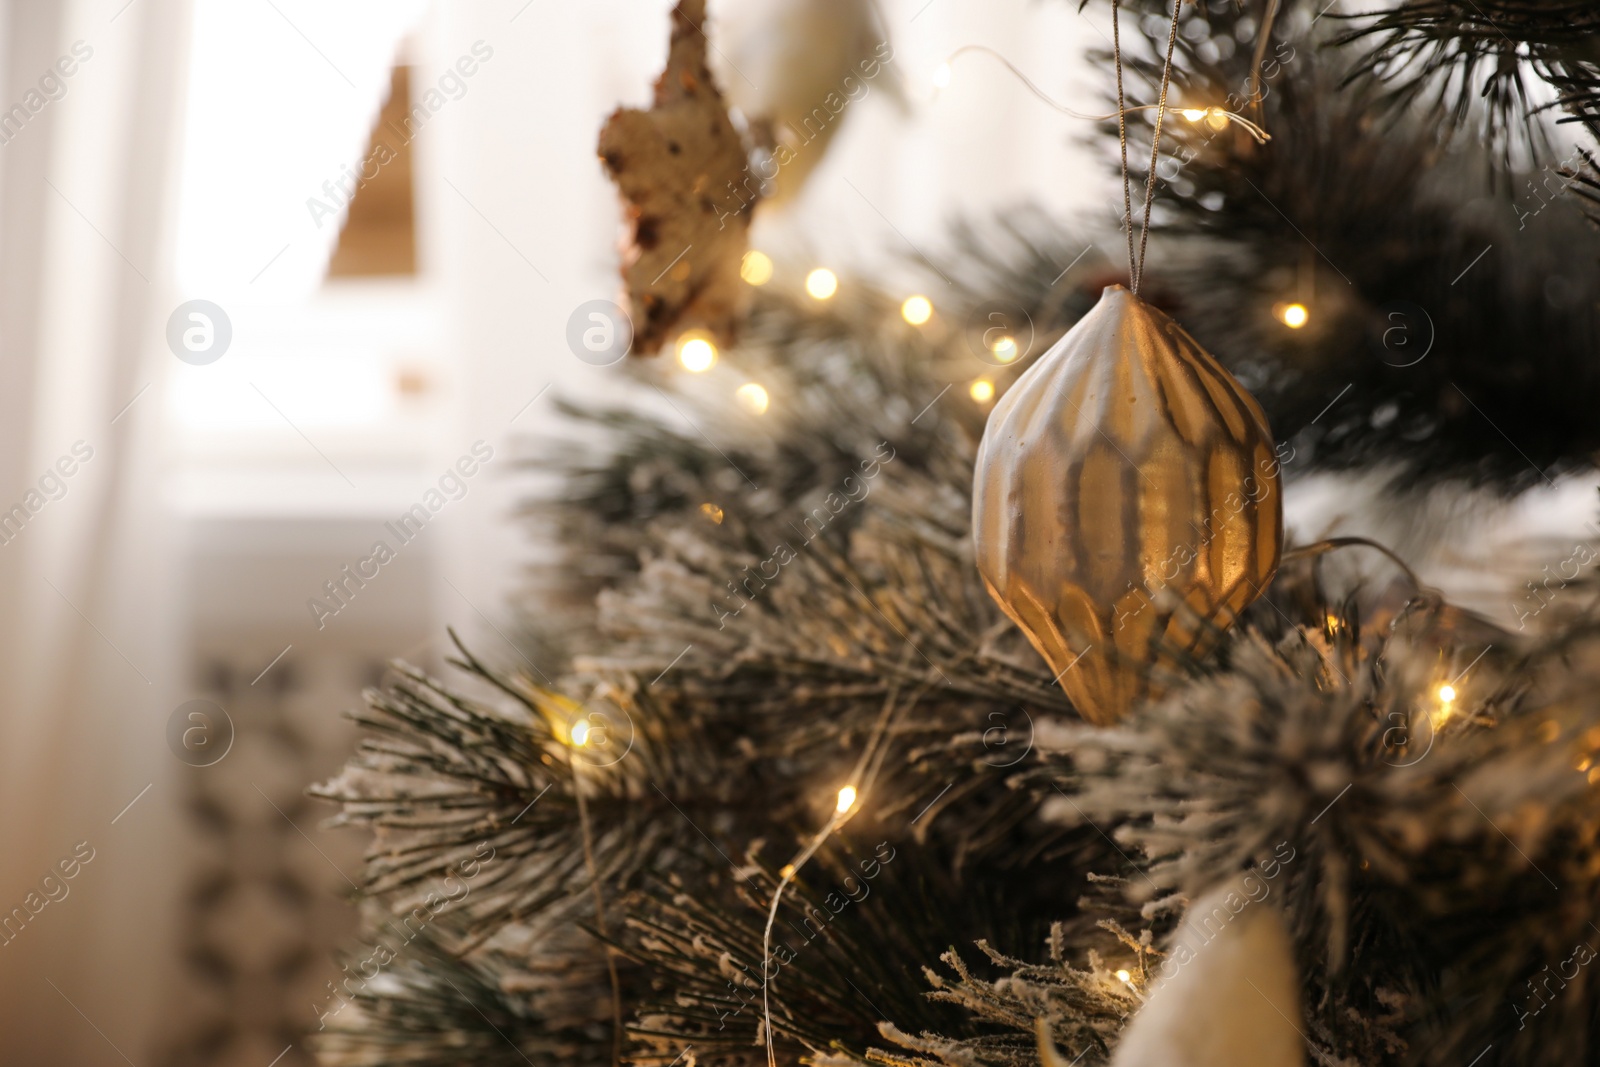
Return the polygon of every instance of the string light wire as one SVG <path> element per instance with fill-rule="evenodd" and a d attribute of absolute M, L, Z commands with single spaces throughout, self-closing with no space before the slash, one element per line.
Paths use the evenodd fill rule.
<path fill-rule="evenodd" d="M 998 61 L 1039 100 L 1057 111 L 1077 118 L 1098 121 L 1117 118 L 1123 184 L 1125 229 L 1128 247 L 1130 286 L 1133 293 L 1138 294 L 1145 261 L 1156 177 L 1161 131 L 1166 110 L 1175 44 L 1181 12 L 1181 0 L 1174 0 L 1174 10 L 1157 104 L 1128 107 L 1126 103 L 1120 44 L 1120 0 L 1113 0 L 1113 45 L 1117 90 L 1117 110 L 1114 114 L 1092 115 L 1079 112 L 1054 100 L 1003 54 L 987 46 L 971 44 L 958 48 L 946 58 L 940 70 L 948 74 L 954 59 L 968 52 L 985 54 Z M 1127 159 L 1127 113 L 1152 109 L 1157 111 L 1138 253 L 1135 257 L 1131 201 L 1131 182 Z M 1220 108 L 1208 108 L 1205 112 L 1221 114 L 1242 127 L 1260 144 L 1271 139 L 1261 126 L 1240 114 Z"/>
<path fill-rule="evenodd" d="M 779 883 L 773 894 L 763 936 L 763 951 L 761 963 L 764 1030 L 768 1067 L 777 1067 L 770 1002 L 770 980 L 771 938 L 783 891 L 795 878 L 800 870 L 832 835 L 860 810 L 863 800 L 879 773 L 888 749 L 884 741 L 892 719 L 898 709 L 899 684 L 897 680 L 890 693 L 854 769 L 848 789 L 855 789 L 855 801 L 847 805 L 842 804 L 844 790 L 828 821 L 793 859 L 781 869 Z M 906 706 L 916 702 L 914 697 Z"/>
<path fill-rule="evenodd" d="M 967 53 L 979 53 L 987 55 L 1000 63 L 1027 88 L 1032 95 L 1056 111 L 1081 119 L 1101 121 L 1116 117 L 1115 113 L 1092 115 L 1077 111 L 1055 100 L 1046 93 L 1019 68 L 1000 52 L 988 46 L 976 44 L 967 44 L 958 48 L 946 57 L 943 66 L 948 69 L 955 59 Z M 1146 105 L 1135 110 L 1152 108 L 1156 105 Z"/>
<path fill-rule="evenodd" d="M 1091 114 L 1080 112 L 1063 104 L 1049 96 L 1019 68 L 1004 55 L 991 47 L 969 43 L 957 49 L 946 57 L 941 69 L 947 72 L 953 60 L 966 53 L 980 53 L 991 57 L 1004 66 L 1037 99 L 1058 112 L 1077 118 L 1092 121 L 1107 121 L 1119 117 L 1119 113 Z M 1221 114 L 1246 129 L 1259 144 L 1271 139 L 1264 129 L 1241 114 L 1218 107 L 1196 109 L 1204 114 Z M 1159 104 L 1150 104 L 1126 107 L 1119 96 L 1119 108 L 1125 113 L 1158 109 Z"/>
<path fill-rule="evenodd" d="M 569 748 L 567 756 L 578 813 L 586 864 L 593 892 L 596 914 L 596 928 L 602 939 L 607 936 L 604 903 L 600 876 L 593 849 L 592 830 L 585 801 L 582 778 Z M 613 995 L 613 1066 L 620 1067 L 621 1062 L 623 1029 L 621 985 L 615 958 L 615 950 L 608 941 L 606 945 L 607 966 Z"/>

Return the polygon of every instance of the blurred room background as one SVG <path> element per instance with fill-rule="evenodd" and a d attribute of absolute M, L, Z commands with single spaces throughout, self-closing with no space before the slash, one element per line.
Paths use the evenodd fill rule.
<path fill-rule="evenodd" d="M 303 793 L 338 770 L 355 738 L 341 715 L 394 656 L 438 669 L 448 626 L 508 664 L 520 656 L 511 596 L 541 552 L 539 533 L 517 506 L 542 489 L 537 438 L 559 434 L 554 399 L 626 393 L 621 376 L 575 359 L 564 338 L 574 308 L 617 292 L 618 201 L 594 154 L 599 124 L 618 104 L 643 105 L 665 55 L 668 0 L 9 0 L 0 4 L 0 582 L 7 608 L 0 651 L 0 911 L 0 1063 L 31 1065 L 302 1065 L 337 972 L 331 952 L 355 927 L 345 894 L 365 841 L 320 827 L 332 811 Z M 935 75 L 954 48 L 977 43 L 1000 50 L 1057 97 L 1094 111 L 1103 103 L 1081 57 L 1106 31 L 1068 6 L 1013 1 L 881 0 L 895 54 L 880 86 L 849 110 L 836 143 L 798 201 L 758 221 L 754 244 L 782 262 L 892 278 L 902 261 L 944 250 L 949 221 L 1031 199 L 1060 213 L 1116 212 L 1106 163 L 1084 144 L 1088 126 L 1041 105 L 995 63 L 968 55 L 936 96 Z M 441 484 L 450 501 L 406 540 L 384 532 Z M 761 0 L 713 0 L 712 42 L 720 19 Z M 369 552 L 380 537 L 399 547 L 370 578 Z"/>

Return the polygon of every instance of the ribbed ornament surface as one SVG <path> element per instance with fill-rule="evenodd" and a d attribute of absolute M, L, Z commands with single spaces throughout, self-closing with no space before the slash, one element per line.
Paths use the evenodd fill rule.
<path fill-rule="evenodd" d="M 1150 667 L 1164 644 L 1196 654 L 1208 652 L 1214 634 L 1160 605 L 1155 595 L 1165 586 L 1199 616 L 1224 629 L 1263 591 L 1277 570 L 1282 548 L 1282 509 L 1278 464 L 1266 419 L 1251 395 L 1173 320 L 1120 286 L 1106 288 L 1098 304 L 1007 391 L 989 418 L 974 469 L 973 525 L 977 564 L 991 594 L 1046 659 L 1084 718 L 1099 725 L 1114 722 L 1153 689 Z"/>

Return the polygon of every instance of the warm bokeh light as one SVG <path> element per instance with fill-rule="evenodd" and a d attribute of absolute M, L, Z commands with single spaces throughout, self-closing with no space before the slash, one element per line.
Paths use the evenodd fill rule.
<path fill-rule="evenodd" d="M 808 294 L 816 300 L 825 300 L 831 298 L 836 292 L 838 288 L 838 278 L 832 271 L 825 268 L 817 268 L 808 274 L 805 283 L 805 287 Z"/>
<path fill-rule="evenodd" d="M 969 393 L 972 399 L 980 403 L 985 403 L 991 400 L 996 392 L 993 383 L 986 379 L 979 379 L 972 383 L 969 389 Z"/>
<path fill-rule="evenodd" d="M 768 408 L 770 399 L 767 390 L 759 384 L 751 382 L 740 386 L 736 392 L 736 398 L 747 408 L 755 414 L 763 414 Z"/>
<path fill-rule="evenodd" d="M 1192 123 L 1198 123 L 1204 120 L 1213 130 L 1221 130 L 1227 126 L 1231 117 L 1226 109 L 1216 106 L 1205 108 L 1189 108 L 1183 109 L 1179 112 L 1186 120 Z"/>
<path fill-rule="evenodd" d="M 588 724 L 582 720 L 573 725 L 570 736 L 572 745 L 576 747 L 581 747 L 586 744 L 590 733 L 590 728 Z"/>
<path fill-rule="evenodd" d="M 854 786 L 846 785 L 839 790 L 837 801 L 836 811 L 841 814 L 848 812 L 855 804 L 857 797 L 857 791 Z"/>
<path fill-rule="evenodd" d="M 676 345 L 676 355 L 679 362 L 686 370 L 695 373 L 700 373 L 710 369 L 715 364 L 717 357 L 717 350 L 707 334 L 696 332 L 689 332 L 680 336 Z"/>
<path fill-rule="evenodd" d="M 1131 983 L 1131 973 L 1125 969 L 1120 969 L 1115 972 L 1115 976 L 1121 981 L 1125 983 Z"/>
<path fill-rule="evenodd" d="M 772 260 L 765 254 L 756 250 L 751 250 L 744 255 L 741 264 L 741 276 L 744 281 L 754 286 L 760 286 L 766 284 L 772 277 L 774 269 Z"/>
<path fill-rule="evenodd" d="M 1002 336 L 993 343 L 991 350 L 996 359 L 1002 363 L 1009 363 L 1018 358 L 1020 352 L 1015 339 L 1009 336 Z"/>
<path fill-rule="evenodd" d="M 1436 730 L 1444 726 L 1451 717 L 1454 711 L 1454 704 L 1458 695 L 1453 685 L 1446 683 L 1439 686 L 1436 693 L 1439 702 L 1437 706 L 1429 711 L 1428 715 L 1431 727 Z"/>
<path fill-rule="evenodd" d="M 724 510 L 719 506 L 710 502 L 705 502 L 700 507 L 701 512 L 715 523 L 720 525 L 724 519 Z"/>
<path fill-rule="evenodd" d="M 911 325 L 918 326 L 925 324 L 931 318 L 933 311 L 932 303 L 925 296 L 919 295 L 913 295 L 905 300 L 901 307 L 901 314 L 904 320 Z"/>
<path fill-rule="evenodd" d="M 1284 324 L 1292 329 L 1299 329 L 1305 326 L 1309 319 L 1309 311 L 1304 304 L 1297 303 L 1290 303 L 1282 308 L 1279 317 Z"/>

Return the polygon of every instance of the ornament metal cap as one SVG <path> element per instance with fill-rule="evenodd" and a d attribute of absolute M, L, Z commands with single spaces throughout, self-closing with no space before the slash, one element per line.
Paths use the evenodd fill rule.
<path fill-rule="evenodd" d="M 974 473 L 973 532 L 977 565 L 991 595 L 1043 656 L 1084 719 L 1101 725 L 1116 722 L 1139 700 L 1160 692 L 1152 668 L 1164 654 L 1203 656 L 1276 573 L 1282 550 L 1282 507 L 1278 460 L 1265 416 L 1250 394 L 1176 322 L 1120 285 L 1106 287 L 1098 304 L 1014 383 L 990 414 Z"/>

